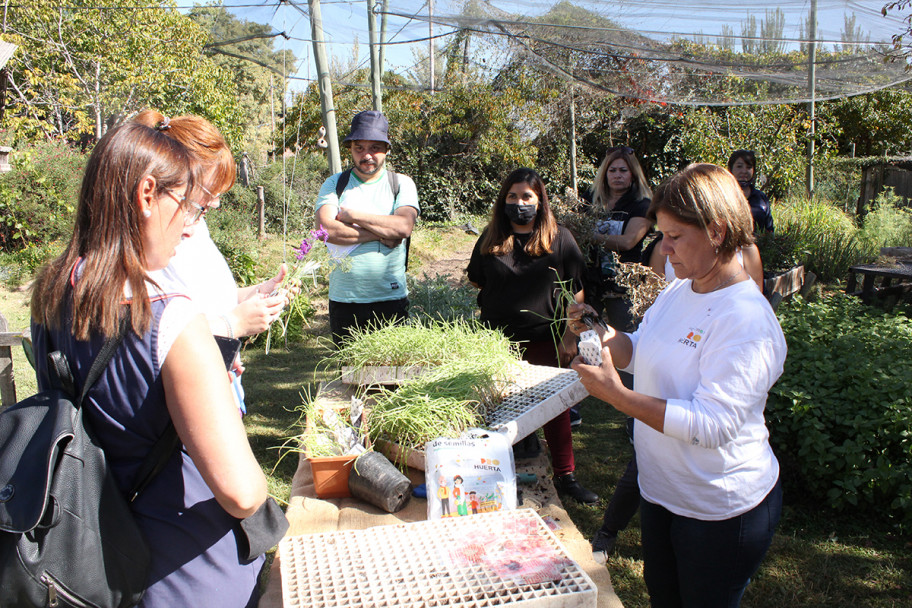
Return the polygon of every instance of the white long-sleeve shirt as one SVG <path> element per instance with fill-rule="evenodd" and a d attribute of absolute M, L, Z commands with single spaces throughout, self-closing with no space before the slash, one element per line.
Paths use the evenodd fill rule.
<path fill-rule="evenodd" d="M 710 521 L 727 519 L 745 513 L 761 502 L 778 480 L 779 466 L 770 446 L 764 416 L 767 393 L 782 373 L 787 350 L 784 336 L 771 307 L 752 281 L 743 281 L 709 294 L 694 293 L 691 280 L 676 280 L 667 287 L 646 314 L 638 330 L 632 335 L 633 357 L 626 371 L 633 373 L 636 392 L 667 400 L 663 434 L 637 421 L 634 435 L 639 473 L 639 487 L 644 498 L 680 515 Z"/>

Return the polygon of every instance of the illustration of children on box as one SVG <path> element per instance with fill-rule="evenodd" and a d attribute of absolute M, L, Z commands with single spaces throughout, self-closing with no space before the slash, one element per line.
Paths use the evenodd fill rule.
<path fill-rule="evenodd" d="M 440 508 L 440 517 L 459 517 L 482 512 L 500 511 L 503 507 L 503 493 L 502 482 L 493 480 L 486 476 L 471 478 L 468 484 L 462 475 L 454 475 L 450 484 L 447 477 L 442 472 L 437 475 L 437 488 L 436 495 Z"/>
<path fill-rule="evenodd" d="M 446 477 L 441 473 L 438 478 L 438 487 L 437 494 L 441 507 L 441 517 L 450 517 L 450 490 L 446 483 Z"/>
<path fill-rule="evenodd" d="M 476 491 L 469 491 L 469 505 L 473 514 L 478 514 L 479 503 Z"/>
<path fill-rule="evenodd" d="M 463 479 L 460 475 L 456 475 L 453 479 L 453 495 L 455 500 L 457 513 L 460 516 L 464 516 L 468 515 L 466 504 L 466 497 L 462 489 Z"/>

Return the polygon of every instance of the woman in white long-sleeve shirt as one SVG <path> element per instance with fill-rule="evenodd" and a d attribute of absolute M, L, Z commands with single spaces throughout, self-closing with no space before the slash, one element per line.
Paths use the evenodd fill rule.
<path fill-rule="evenodd" d="M 673 176 L 656 191 L 649 212 L 663 233 L 662 252 L 668 256 L 677 278 L 666 288 L 646 314 L 635 333 L 603 332 L 602 366 L 588 366 L 578 358 L 573 363 L 589 393 L 636 419 L 635 441 L 641 497 L 641 520 L 645 567 L 644 576 L 653 606 L 736 606 L 769 546 L 782 509 L 779 465 L 770 447 L 763 414 L 768 392 L 781 374 L 786 354 L 785 340 L 772 309 L 736 258 L 735 251 L 752 243 L 752 218 L 746 201 L 735 179 L 721 167 L 698 163 Z M 579 319 L 588 309 L 582 305 L 570 309 L 572 331 L 586 330 Z M 624 388 L 614 367 L 633 373 L 634 390 Z"/>

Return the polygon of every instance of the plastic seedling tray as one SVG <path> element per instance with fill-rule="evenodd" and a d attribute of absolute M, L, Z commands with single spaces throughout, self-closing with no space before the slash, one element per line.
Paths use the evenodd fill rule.
<path fill-rule="evenodd" d="M 284 608 L 320 607 L 325 608 L 360 607 L 386 608 L 447 606 L 457 608 L 512 606 L 528 608 L 588 608 L 597 606 L 597 588 L 591 579 L 568 555 L 566 550 L 538 515 L 530 509 L 480 514 L 465 518 L 452 518 L 286 538 L 279 543 Z"/>
<path fill-rule="evenodd" d="M 579 380 L 578 374 L 574 370 L 534 365 L 522 365 L 523 373 L 517 375 L 505 392 L 505 399 L 486 419 L 486 427 L 505 434 L 513 445 L 527 436 L 561 413 L 588 396 L 588 392 Z"/>
<path fill-rule="evenodd" d="M 360 367 L 342 366 L 341 383 L 364 386 L 377 385 L 395 385 L 409 379 L 414 378 L 421 374 L 423 368 L 416 366 L 368 366 Z"/>

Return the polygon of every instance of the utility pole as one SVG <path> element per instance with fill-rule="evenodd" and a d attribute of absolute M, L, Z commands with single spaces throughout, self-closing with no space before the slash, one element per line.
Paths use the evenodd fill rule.
<path fill-rule="evenodd" d="M 309 4 L 315 65 L 322 112 L 323 124 L 326 129 L 326 138 L 328 145 L 328 160 L 331 173 L 338 173 L 342 170 L 333 99 L 329 65 L 326 57 L 323 33 L 321 12 L 319 0 L 309 0 Z"/>
<path fill-rule="evenodd" d="M 274 86 L 274 78 L 272 73 L 270 73 L 270 112 L 271 134 L 271 140 L 275 143 L 275 133 L 276 132 L 275 119 Z M 281 154 L 284 154 L 284 142 L 282 142 L 281 149 L 282 147 Z"/>
<path fill-rule="evenodd" d="M 575 106 L 574 88 L 571 84 L 570 91 L 570 138 L 569 145 L 570 167 L 571 187 L 574 194 L 578 194 L 577 158 L 576 141 Z"/>
<path fill-rule="evenodd" d="M 429 30 L 429 70 L 430 91 L 432 95 L 435 91 L 435 62 L 434 41 L 433 18 L 433 0 L 428 0 Z"/>
<path fill-rule="evenodd" d="M 385 47 L 387 39 L 386 37 L 387 27 L 387 17 L 389 0 L 383 0 L 381 12 L 380 37 L 379 59 L 379 63 L 381 70 L 381 80 L 383 71 L 385 68 Z"/>
<path fill-rule="evenodd" d="M 808 65 L 808 84 L 810 99 L 808 106 L 810 125 L 810 130 L 807 148 L 808 161 L 806 182 L 808 198 L 812 198 L 814 193 L 814 179 L 815 129 L 816 68 L 817 22 L 817 0 L 811 0 L 810 8 L 809 27 L 810 39 Z"/>
<path fill-rule="evenodd" d="M 377 39 L 377 31 L 376 16 L 374 11 L 375 5 L 375 0 L 367 0 L 369 40 L 371 76 L 372 109 L 382 112 L 382 92 L 381 88 L 382 76 L 382 66 L 380 63 Z"/>

